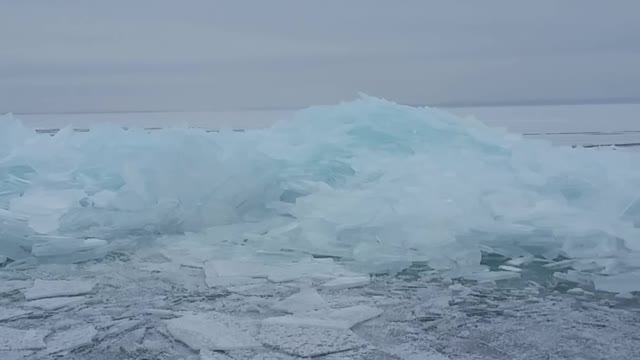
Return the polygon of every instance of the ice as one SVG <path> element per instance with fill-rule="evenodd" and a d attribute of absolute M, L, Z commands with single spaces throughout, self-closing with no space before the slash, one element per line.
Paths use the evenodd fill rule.
<path fill-rule="evenodd" d="M 46 339 L 47 347 L 46 352 L 49 354 L 55 354 L 72 350 L 86 346 L 91 344 L 93 339 L 97 333 L 96 329 L 91 324 L 82 326 L 63 331 L 56 332 Z"/>
<path fill-rule="evenodd" d="M 46 298 L 39 299 L 26 302 L 25 305 L 26 307 L 35 308 L 48 311 L 51 311 L 67 307 L 74 307 L 83 303 L 87 300 L 85 296 L 77 296 L 75 297 L 68 297 Z"/>
<path fill-rule="evenodd" d="M 358 324 L 369 320 L 381 315 L 383 312 L 382 310 L 365 305 L 358 305 L 339 309 L 324 309 L 291 315 L 267 318 L 263 320 L 263 324 L 274 325 L 272 324 L 309 327 L 317 327 L 339 329 L 349 329 Z"/>
<path fill-rule="evenodd" d="M 335 290 L 351 288 L 364 286 L 370 283 L 370 276 L 355 276 L 353 277 L 348 277 L 338 278 L 327 282 L 322 285 L 322 288 L 331 290 Z"/>
<path fill-rule="evenodd" d="M 33 281 L 25 280 L 0 280 L 0 295 L 23 289 L 28 288 L 33 286 Z"/>
<path fill-rule="evenodd" d="M 26 316 L 32 313 L 32 311 L 28 311 L 17 309 L 13 309 L 0 307 L 0 322 L 5 321 L 7 321 Z"/>
<path fill-rule="evenodd" d="M 505 280 L 519 278 L 520 276 L 519 272 L 507 271 L 485 271 L 483 272 L 479 272 L 471 274 L 464 276 L 466 279 L 473 280 L 480 282 L 485 282 Z"/>
<path fill-rule="evenodd" d="M 190 314 L 174 319 L 164 321 L 170 334 L 177 340 L 183 343 L 193 350 L 198 351 L 202 349 L 219 350 L 249 349 L 259 347 L 260 345 L 251 334 L 253 326 L 244 320 L 238 319 L 228 315 L 214 312 L 209 312 L 205 314 Z"/>
<path fill-rule="evenodd" d="M 510 135 L 470 119 L 462 119 L 436 109 L 400 105 L 362 95 L 360 99 L 333 106 L 311 107 L 270 128 L 242 133 L 209 133 L 200 129 L 173 128 L 150 132 L 139 129 L 124 130 L 114 126 L 98 126 L 85 133 L 75 133 L 69 127 L 52 136 L 40 136 L 8 115 L 0 123 L 0 255 L 16 261 L 34 256 L 38 262 L 75 262 L 104 256 L 115 242 L 124 241 L 132 247 L 153 245 L 152 239 L 166 241 L 197 237 L 207 251 L 202 257 L 185 255 L 184 262 L 198 266 L 212 258 L 229 260 L 254 256 L 261 252 L 286 252 L 305 260 L 309 255 L 335 257 L 361 273 L 398 271 L 417 261 L 447 270 L 479 266 L 481 249 L 490 247 L 511 258 L 580 259 L 615 259 L 619 265 L 603 270 L 612 275 L 631 272 L 640 251 L 640 212 L 637 205 L 640 168 L 627 165 L 640 161 L 640 153 L 563 148 Z M 311 263 L 261 272 L 260 278 L 279 283 L 314 276 L 324 280 L 353 275 L 338 274 Z M 227 275 L 219 277 L 257 278 L 257 274 Z"/>
<path fill-rule="evenodd" d="M 638 281 L 640 275 L 640 271 L 628 273 L 609 276 L 598 276 L 593 278 L 594 283 L 597 290 L 615 293 L 621 293 L 640 292 L 640 281 Z"/>
<path fill-rule="evenodd" d="M 364 346 L 366 343 L 350 330 L 314 327 L 303 327 L 279 325 L 263 325 L 257 339 L 267 346 L 291 355 L 307 358 L 320 356 L 350 350 Z"/>
<path fill-rule="evenodd" d="M 231 360 L 232 358 L 228 356 L 223 353 L 215 352 L 208 349 L 201 349 L 200 352 L 200 360 Z"/>
<path fill-rule="evenodd" d="M 328 303 L 317 292 L 317 291 L 311 288 L 306 288 L 295 294 L 283 300 L 278 302 L 272 306 L 273 309 L 289 313 L 302 313 L 325 308 L 328 307 Z"/>
<path fill-rule="evenodd" d="M 25 299 L 30 300 L 79 295 L 83 295 L 91 292 L 95 286 L 95 282 L 88 280 L 44 280 L 36 279 L 34 282 L 33 287 L 24 291 Z"/>
<path fill-rule="evenodd" d="M 22 330 L 1 326 L 0 327 L 0 351 L 23 350 L 32 350 L 43 349 L 46 347 L 44 339 L 50 331 L 47 330 Z"/>

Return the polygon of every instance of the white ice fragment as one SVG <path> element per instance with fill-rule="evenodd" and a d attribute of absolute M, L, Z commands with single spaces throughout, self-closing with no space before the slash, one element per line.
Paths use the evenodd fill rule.
<path fill-rule="evenodd" d="M 174 319 L 164 321 L 170 334 L 177 340 L 183 343 L 196 352 L 201 349 L 220 350 L 248 349 L 260 347 L 260 344 L 250 335 L 253 330 L 253 325 L 246 321 L 227 315 L 215 312 L 209 312 L 205 314 L 190 314 Z"/>
<path fill-rule="evenodd" d="M 245 285 L 257 284 L 263 282 L 267 276 L 265 267 L 257 263 L 239 260 L 235 261 L 231 260 L 214 260 L 204 263 L 204 269 L 207 285 L 210 287 L 221 287 Z"/>
<path fill-rule="evenodd" d="M 26 302 L 25 305 L 26 307 L 37 308 L 42 310 L 51 311 L 66 307 L 74 307 L 83 303 L 87 300 L 85 296 L 77 296 L 75 297 L 68 297 L 46 298 L 39 299 Z"/>
<path fill-rule="evenodd" d="M 383 310 L 364 305 L 358 305 L 339 309 L 324 309 L 291 315 L 267 318 L 263 320 L 263 324 L 273 324 L 297 326 L 303 326 L 318 327 L 340 329 L 349 329 L 354 326 L 365 321 L 372 319 L 382 314 Z"/>
<path fill-rule="evenodd" d="M 585 294 L 586 291 L 580 288 L 573 288 L 566 291 L 568 292 L 566 293 L 576 295 L 581 295 Z"/>
<path fill-rule="evenodd" d="M 351 288 L 365 286 L 371 282 L 370 276 L 354 276 L 352 277 L 344 277 L 331 280 L 323 284 L 322 288 L 331 290 L 335 290 Z"/>
<path fill-rule="evenodd" d="M 18 309 L 13 309 L 2 307 L 0 307 L 0 321 L 6 321 L 11 320 L 25 316 L 30 314 L 34 312 L 31 311 L 26 311 Z"/>
<path fill-rule="evenodd" d="M 634 298 L 634 295 L 632 293 L 628 292 L 624 293 L 619 293 L 614 296 L 618 299 L 629 300 Z"/>
<path fill-rule="evenodd" d="M 44 339 L 48 334 L 49 330 L 20 330 L 2 326 L 0 326 L 0 351 L 23 350 L 31 350 L 44 349 L 46 346 Z"/>
<path fill-rule="evenodd" d="M 32 300 L 44 298 L 48 298 L 68 296 L 83 295 L 91 292 L 95 285 L 95 281 L 83 280 L 44 280 L 36 279 L 32 288 L 28 289 L 24 292 L 25 298 L 28 300 Z"/>
<path fill-rule="evenodd" d="M 91 324 L 82 326 L 63 331 L 53 333 L 47 340 L 47 347 L 46 352 L 49 354 L 53 354 L 65 351 L 69 351 L 92 344 L 93 339 L 97 333 L 96 329 Z"/>
<path fill-rule="evenodd" d="M 311 288 L 303 289 L 299 292 L 277 303 L 272 306 L 273 309 L 290 313 L 299 313 L 322 309 L 328 307 L 328 303 L 317 293 L 317 291 Z"/>
<path fill-rule="evenodd" d="M 306 358 L 315 357 L 362 347 L 366 344 L 363 340 L 356 335 L 351 330 L 345 329 L 339 329 L 316 327 L 302 327 L 282 325 L 263 325 L 257 339 L 267 346 L 291 355 Z"/>
<path fill-rule="evenodd" d="M 514 266 L 500 265 L 499 268 L 501 270 L 515 272 L 520 272 L 523 270 L 519 268 Z"/>
<path fill-rule="evenodd" d="M 615 293 L 628 293 L 638 291 L 640 291 L 640 271 L 632 272 L 609 276 L 595 276 L 593 279 L 595 287 L 597 290 Z"/>
<path fill-rule="evenodd" d="M 520 274 L 516 272 L 508 271 L 485 271 L 483 272 L 479 272 L 471 274 L 465 276 L 466 279 L 473 280 L 480 282 L 485 282 L 505 280 L 519 278 Z"/>

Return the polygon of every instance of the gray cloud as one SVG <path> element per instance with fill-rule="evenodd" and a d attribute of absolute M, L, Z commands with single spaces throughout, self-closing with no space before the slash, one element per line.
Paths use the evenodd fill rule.
<path fill-rule="evenodd" d="M 615 2 L 581 0 L 520 2 L 496 0 L 481 1 L 336 1 L 176 1 L 152 0 L 93 2 L 70 0 L 6 2 L 0 12 L 0 111 L 31 112 L 70 111 L 222 109 L 260 107 L 296 107 L 344 100 L 361 91 L 407 103 L 500 102 L 565 99 L 640 98 L 640 43 L 636 38 L 640 30 L 640 2 L 620 0 Z"/>

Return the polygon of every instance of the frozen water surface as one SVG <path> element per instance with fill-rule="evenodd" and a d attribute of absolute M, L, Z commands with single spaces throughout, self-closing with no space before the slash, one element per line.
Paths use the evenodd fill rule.
<path fill-rule="evenodd" d="M 198 129 L 126 130 L 105 126 L 80 134 L 65 128 L 54 136 L 36 134 L 8 116 L 0 121 L 0 359 L 302 359 L 631 359 L 640 358 L 639 272 L 640 172 L 633 164 L 639 154 L 554 147 L 544 142 L 534 142 L 432 109 L 412 108 L 366 97 L 334 107 L 313 108 L 296 115 L 292 121 L 259 131 L 208 133 Z"/>

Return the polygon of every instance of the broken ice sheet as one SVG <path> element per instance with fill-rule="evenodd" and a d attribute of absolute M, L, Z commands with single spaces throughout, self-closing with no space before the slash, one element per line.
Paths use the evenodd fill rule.
<path fill-rule="evenodd" d="M 44 298 L 60 297 L 65 296 L 83 295 L 91 292 L 95 285 L 95 281 L 85 280 L 44 280 L 36 279 L 34 282 L 33 287 L 24 291 L 25 298 L 28 300 L 34 300 Z"/>
<path fill-rule="evenodd" d="M 594 276 L 593 280 L 596 289 L 602 291 L 614 293 L 628 293 L 640 291 L 640 271 L 632 272 L 609 276 Z"/>
<path fill-rule="evenodd" d="M 204 314 L 193 314 L 185 315 L 179 318 L 164 321 L 170 334 L 177 340 L 183 343 L 193 350 L 198 351 L 202 349 L 219 350 L 249 349 L 259 347 L 260 345 L 251 334 L 254 330 L 254 325 L 247 321 L 228 315 L 215 312 L 209 312 Z"/>
<path fill-rule="evenodd" d="M 366 345 L 366 342 L 360 338 L 350 330 L 346 329 L 323 328 L 319 327 L 303 327 L 287 325 L 263 325 L 257 339 L 267 346 L 291 355 L 307 358 L 308 357 L 316 357 L 333 353 L 354 349 Z"/>
<path fill-rule="evenodd" d="M 46 346 L 44 339 L 48 334 L 50 330 L 20 330 L 2 326 L 0 326 L 0 351 L 23 350 L 31 350 L 44 349 Z"/>
<path fill-rule="evenodd" d="M 86 346 L 91 344 L 93 339 L 97 333 L 96 329 L 91 324 L 82 326 L 63 331 L 56 332 L 46 339 L 47 347 L 46 352 L 50 354 L 73 350 L 82 347 Z"/>
<path fill-rule="evenodd" d="M 272 306 L 273 309 L 289 313 L 301 313 L 320 309 L 328 307 L 328 303 L 317 292 L 317 291 L 311 288 L 306 288 L 277 303 Z"/>
<path fill-rule="evenodd" d="M 341 277 L 327 282 L 322 285 L 322 288 L 332 290 L 337 290 L 358 287 L 365 286 L 371 282 L 370 276 L 351 276 L 349 277 Z"/>
<path fill-rule="evenodd" d="M 349 329 L 358 324 L 377 317 L 384 312 L 379 309 L 364 305 L 358 305 L 339 309 L 322 309 L 314 311 L 264 319 L 262 324 L 273 324 L 297 326 L 301 326 L 318 327 L 340 329 Z"/>
<path fill-rule="evenodd" d="M 68 297 L 48 298 L 44 298 L 30 301 L 26 302 L 24 306 L 33 308 L 37 308 L 42 310 L 51 311 L 59 309 L 66 307 L 73 307 L 83 303 L 88 299 L 84 296 L 77 296 L 75 297 Z"/>
<path fill-rule="evenodd" d="M 30 311 L 26 311 L 18 309 L 13 309 L 2 307 L 0 307 L 0 322 L 2 321 L 6 321 L 11 320 L 25 316 L 30 314 L 34 312 Z"/>
<path fill-rule="evenodd" d="M 519 278 L 520 276 L 519 272 L 505 271 L 482 271 L 484 272 L 479 272 L 471 274 L 466 275 L 463 277 L 469 280 L 474 280 L 480 282 L 485 282 L 505 280 Z"/>

